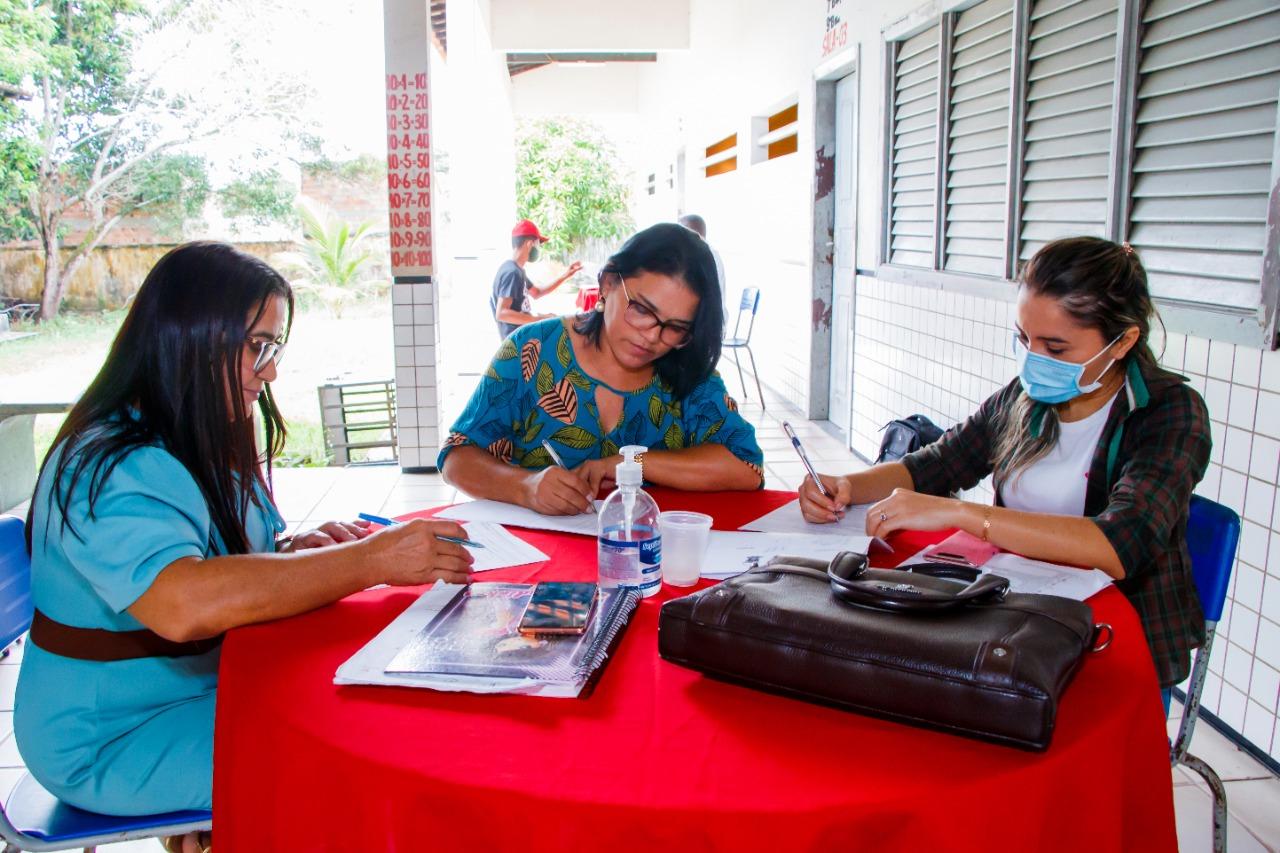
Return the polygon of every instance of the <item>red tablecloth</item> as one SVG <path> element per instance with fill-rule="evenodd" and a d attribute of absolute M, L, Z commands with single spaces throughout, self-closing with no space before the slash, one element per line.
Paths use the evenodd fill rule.
<path fill-rule="evenodd" d="M 1176 849 L 1170 770 L 1153 666 L 1136 615 L 1118 591 L 1108 589 L 1091 600 L 1096 619 L 1116 628 L 1113 645 L 1088 659 L 1065 695 L 1052 748 L 1036 754 L 883 721 L 718 682 L 659 659 L 655 648 L 659 606 L 671 590 L 643 603 L 591 698 L 581 700 L 451 694 L 405 688 L 333 686 L 334 670 L 414 600 L 422 588 L 368 591 L 304 616 L 232 631 L 224 644 L 217 714 L 214 785 L 215 832 L 220 853 L 293 849 L 313 851 L 536 850 L 1009 850 L 1136 851 Z M 518 531 L 552 558 L 542 566 L 486 573 L 485 580 L 587 579 L 595 577 L 594 541 L 584 536 Z M 720 528 L 731 529 L 791 499 L 791 493 L 691 494 L 654 490 L 661 507 L 707 510 Z M 906 533 L 895 540 L 901 559 L 938 536 Z"/>

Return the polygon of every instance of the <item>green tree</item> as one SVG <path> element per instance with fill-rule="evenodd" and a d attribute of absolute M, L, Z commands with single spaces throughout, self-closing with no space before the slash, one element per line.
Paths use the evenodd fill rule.
<path fill-rule="evenodd" d="M 628 206 L 630 191 L 620 159 L 603 132 L 591 123 L 565 118 L 522 120 L 517 127 L 516 197 L 519 216 L 533 219 L 550 238 L 547 248 L 551 254 L 564 258 L 581 250 L 586 241 L 592 238 L 614 239 L 626 236 L 633 228 Z"/>
<path fill-rule="evenodd" d="M 41 57 L 31 68 L 32 107 L 11 118 L 5 138 L 29 159 L 10 170 L 0 192 L 11 233 L 24 229 L 39 242 L 44 260 L 41 317 L 55 317 L 72 277 L 88 256 L 125 217 L 142 210 L 173 231 L 200 211 L 209 190 L 203 159 L 190 153 L 192 143 L 252 121 L 290 124 L 302 90 L 294 80 L 259 72 L 248 49 L 255 4 L 249 0 L 185 0 L 145 5 L 139 0 L 27 0 L 30 15 L 49 23 L 36 26 L 35 52 Z M 76 220 L 80 237 L 62 254 L 71 219 Z M 179 73 L 200 62 L 200 73 Z"/>
<path fill-rule="evenodd" d="M 283 179 L 277 169 L 270 168 L 252 172 L 217 191 L 219 205 L 224 215 L 233 220 L 246 219 L 259 226 L 275 223 L 293 223 L 295 216 L 296 192 L 294 187 Z"/>
<path fill-rule="evenodd" d="M 55 28 L 47 9 L 34 9 L 24 0 L 0 0 L 0 242 L 33 236 L 25 201 L 35 183 L 39 160 L 37 147 L 24 134 L 24 113 L 18 102 L 32 100 L 35 94 L 32 84 L 32 76 L 47 69 L 49 51 Z"/>
<path fill-rule="evenodd" d="M 323 302 L 335 317 L 340 317 L 344 308 L 351 302 L 383 283 L 370 276 L 370 267 L 380 256 L 380 244 L 373 239 L 380 235 L 372 222 L 350 223 L 340 220 L 329 211 L 301 202 L 295 210 L 303 228 L 304 238 L 300 250 L 278 254 L 272 259 L 292 276 L 292 283 L 300 291 L 314 295 Z"/>

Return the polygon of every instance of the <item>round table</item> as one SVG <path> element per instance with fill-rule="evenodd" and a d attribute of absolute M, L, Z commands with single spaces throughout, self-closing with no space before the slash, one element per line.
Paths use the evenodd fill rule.
<path fill-rule="evenodd" d="M 224 643 L 215 740 L 214 821 L 220 850 L 621 850 L 666 848 L 672 850 L 1176 850 L 1168 753 L 1152 662 L 1135 613 L 1120 593 L 1111 588 L 1090 599 L 1097 620 L 1113 624 L 1116 639 L 1104 652 L 1090 655 L 1064 696 L 1053 745 L 1044 753 L 1031 753 L 876 719 L 722 683 L 658 659 L 655 636 L 661 601 L 687 591 L 667 589 L 640 607 L 591 697 L 579 700 L 441 693 L 409 688 L 334 686 L 334 670 L 415 600 L 423 588 L 369 590 L 300 617 L 233 630 Z M 595 579 L 594 541 L 586 537 L 522 530 L 516 532 L 551 556 L 545 564 L 486 573 L 482 580 Z M 696 494 L 654 489 L 660 507 L 708 511 L 721 529 L 732 529 L 794 498 L 787 492 Z M 896 536 L 894 560 L 905 558 L 940 535 L 911 533 Z"/>

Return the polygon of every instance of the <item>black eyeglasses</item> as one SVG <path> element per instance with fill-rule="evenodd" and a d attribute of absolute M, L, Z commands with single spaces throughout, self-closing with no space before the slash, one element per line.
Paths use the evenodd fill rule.
<path fill-rule="evenodd" d="M 247 338 L 245 342 L 247 347 L 254 357 L 252 370 L 254 374 L 260 373 L 268 364 L 273 362 L 278 365 L 283 357 L 287 342 L 272 340 L 265 340 L 257 338 Z"/>
<path fill-rule="evenodd" d="M 654 311 L 644 304 L 630 297 L 621 274 L 616 274 L 627 303 L 623 315 L 629 325 L 644 332 L 660 326 L 659 340 L 664 344 L 677 349 L 685 346 L 692 340 L 692 329 L 684 321 L 662 321 Z"/>

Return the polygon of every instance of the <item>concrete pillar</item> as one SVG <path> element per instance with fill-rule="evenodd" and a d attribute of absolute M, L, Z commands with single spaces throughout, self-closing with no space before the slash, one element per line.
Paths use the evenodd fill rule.
<path fill-rule="evenodd" d="M 439 326 L 437 283 L 434 277 L 436 248 L 432 229 L 434 170 L 429 82 L 432 49 L 429 0 L 383 0 L 386 86 L 388 188 L 391 248 L 393 327 L 398 423 L 398 453 L 402 471 L 433 471 L 441 440 L 440 399 L 437 369 Z"/>

